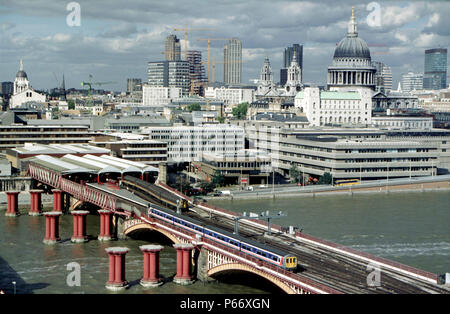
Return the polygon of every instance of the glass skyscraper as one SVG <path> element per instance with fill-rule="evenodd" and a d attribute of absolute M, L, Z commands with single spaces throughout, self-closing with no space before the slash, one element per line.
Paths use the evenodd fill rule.
<path fill-rule="evenodd" d="M 447 82 L 446 78 L 447 74 L 447 48 L 436 48 L 434 49 L 425 50 L 425 62 L 424 69 L 423 88 L 432 90 L 443 89 L 447 87 Z"/>
<path fill-rule="evenodd" d="M 293 46 L 291 47 L 286 47 L 284 51 L 284 55 L 283 66 L 280 71 L 280 85 L 284 86 L 286 84 L 287 80 L 287 69 L 291 64 L 294 55 L 294 51 L 296 52 L 296 56 L 297 62 L 301 69 L 303 73 L 303 45 L 297 44 L 293 44 Z"/>

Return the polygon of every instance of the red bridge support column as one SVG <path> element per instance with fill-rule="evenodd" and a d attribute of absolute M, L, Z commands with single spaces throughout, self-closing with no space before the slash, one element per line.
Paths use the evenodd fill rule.
<path fill-rule="evenodd" d="M 194 246 L 191 244 L 173 244 L 174 247 L 177 251 L 177 273 L 173 280 L 176 283 L 183 285 L 188 285 L 193 283 L 194 281 L 191 275 L 191 266 L 192 258 L 191 260 L 192 252 Z"/>
<path fill-rule="evenodd" d="M 54 202 L 53 210 L 58 212 L 62 212 L 62 205 L 63 201 L 62 196 L 62 191 L 58 189 L 52 189 L 53 194 L 53 198 Z"/>
<path fill-rule="evenodd" d="M 143 252 L 144 256 L 143 277 L 140 282 L 143 287 L 147 288 L 159 286 L 163 284 L 159 275 L 159 261 L 160 251 L 164 248 L 159 245 L 144 245 L 139 248 Z"/>
<path fill-rule="evenodd" d="M 15 217 L 20 215 L 19 211 L 18 210 L 18 196 L 20 192 L 18 191 L 8 191 L 6 192 L 7 196 L 7 212 L 6 210 L 5 216 L 10 217 Z"/>
<path fill-rule="evenodd" d="M 86 234 L 86 218 L 89 213 L 89 211 L 72 211 L 73 219 L 73 235 L 71 239 L 71 242 L 80 243 L 87 242 L 88 238 Z"/>
<path fill-rule="evenodd" d="M 54 212 L 48 212 L 44 213 L 44 215 L 46 219 L 46 231 L 45 236 L 43 242 L 46 244 L 54 244 L 60 241 L 61 240 L 59 236 L 59 218 L 62 214 L 61 212 L 57 212 L 53 211 Z"/>
<path fill-rule="evenodd" d="M 41 190 L 31 190 L 29 191 L 30 195 L 30 208 L 29 215 L 32 216 L 38 216 L 42 215 L 41 204 L 41 195 L 43 191 Z"/>
<path fill-rule="evenodd" d="M 119 291 L 128 288 L 128 283 L 125 278 L 125 256 L 127 252 L 128 254 L 129 249 L 125 247 L 111 247 L 105 249 L 109 256 L 109 279 L 106 284 L 106 288 L 113 291 Z"/>
<path fill-rule="evenodd" d="M 99 210 L 100 218 L 100 233 L 98 237 L 99 242 L 100 241 L 109 241 L 113 238 L 111 236 L 112 212 L 108 210 Z"/>

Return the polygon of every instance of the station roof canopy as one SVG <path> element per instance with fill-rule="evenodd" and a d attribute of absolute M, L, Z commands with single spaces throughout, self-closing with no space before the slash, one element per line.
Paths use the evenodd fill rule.
<path fill-rule="evenodd" d="M 143 163 L 136 162 L 107 155 L 100 156 L 87 154 L 83 155 L 68 153 L 59 158 L 44 154 L 41 154 L 25 159 L 49 169 L 54 170 L 62 174 L 77 173 L 91 173 L 95 174 L 108 173 L 117 173 L 122 175 L 126 174 L 135 173 L 143 174 L 147 172 L 159 173 L 159 169 L 155 167 L 147 165 Z"/>
<path fill-rule="evenodd" d="M 30 161 L 42 166 L 59 172 L 63 174 L 80 173 L 95 173 L 95 171 L 91 169 L 83 167 L 82 166 L 67 162 L 63 160 L 49 156 L 45 155 L 40 155 L 33 157 Z"/>
<path fill-rule="evenodd" d="M 24 147 L 18 147 L 11 150 L 18 152 L 16 153 L 21 156 L 32 155 L 53 155 L 74 154 L 78 155 L 83 154 L 108 154 L 111 150 L 103 148 L 85 144 L 48 144 L 48 145 L 32 143 L 25 143 Z"/>
<path fill-rule="evenodd" d="M 129 165 L 134 166 L 138 168 L 142 169 L 143 172 L 159 172 L 159 169 L 153 166 L 148 165 L 143 163 L 129 160 L 125 159 L 123 159 L 108 155 L 102 155 L 101 158 L 103 158 L 105 160 L 109 160 L 128 164 Z"/>
<path fill-rule="evenodd" d="M 90 160 L 84 157 L 77 156 L 69 154 L 67 154 L 60 159 L 76 165 L 93 170 L 94 172 L 98 174 L 103 173 L 122 173 L 121 169 L 105 164 Z"/>
<path fill-rule="evenodd" d="M 126 164 L 121 161 L 114 161 L 103 158 L 98 156 L 90 155 L 89 154 L 82 157 L 84 158 L 91 161 L 99 163 L 119 169 L 121 173 L 134 172 L 143 173 L 142 169 L 139 168 L 131 165 Z"/>

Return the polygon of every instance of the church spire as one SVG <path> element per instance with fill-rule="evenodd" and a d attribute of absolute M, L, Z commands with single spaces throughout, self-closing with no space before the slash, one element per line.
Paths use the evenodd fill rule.
<path fill-rule="evenodd" d="M 297 50 L 294 50 L 293 55 L 292 63 L 293 62 L 297 63 L 295 62 L 297 62 L 296 51 Z"/>
<path fill-rule="evenodd" d="M 349 23 L 348 30 L 349 35 L 357 35 L 357 25 L 355 17 L 354 8 L 354 6 L 352 6 L 352 15 Z"/>
<path fill-rule="evenodd" d="M 23 61 L 21 57 L 20 62 L 20 71 L 23 71 Z"/>

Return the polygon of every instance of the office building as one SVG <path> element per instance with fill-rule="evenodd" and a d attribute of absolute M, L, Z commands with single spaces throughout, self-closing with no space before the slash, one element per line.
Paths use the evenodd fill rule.
<path fill-rule="evenodd" d="M 165 87 L 176 87 L 181 89 L 183 96 L 189 94 L 190 86 L 190 67 L 189 62 L 183 61 L 161 61 L 157 62 L 148 62 L 148 86 Z"/>
<path fill-rule="evenodd" d="M 329 129 L 313 129 L 293 130 L 262 127 L 258 128 L 248 128 L 249 140 L 255 149 L 266 151 L 272 157 L 272 165 L 288 176 L 291 166 L 296 166 L 298 170 L 309 176 L 316 177 L 322 176 L 326 172 L 330 173 L 334 179 L 359 179 L 363 180 L 436 175 L 438 173 L 448 173 L 450 155 L 448 151 L 449 145 L 450 131 L 438 130 L 416 130 L 347 129 L 343 128 Z"/>
<path fill-rule="evenodd" d="M 6 126 L 0 126 L 0 151 L 3 151 L 9 148 L 13 148 L 23 146 L 27 143 L 48 144 L 77 144 L 88 143 L 94 134 L 89 132 L 88 126 L 71 126 L 62 122 L 60 125 L 35 125 L 27 126 L 29 125 L 21 126 L 16 125 Z"/>
<path fill-rule="evenodd" d="M 267 153 L 261 152 L 254 150 L 244 150 L 236 152 L 221 154 L 204 153 L 201 161 L 191 163 L 191 172 L 193 172 L 202 179 L 208 181 L 219 171 L 224 177 L 224 184 L 238 184 L 243 185 L 268 183 L 269 176 L 271 176 L 271 159 Z"/>
<path fill-rule="evenodd" d="M 201 126 L 186 126 L 164 127 L 150 127 L 143 129 L 141 134 L 148 134 L 149 139 L 167 142 L 168 162 L 182 162 L 201 161 L 203 153 L 216 153 L 221 154 L 237 152 L 245 148 L 245 136 L 243 128 L 224 124 L 214 124 L 210 125 L 206 124 Z"/>
<path fill-rule="evenodd" d="M 205 91 L 205 98 L 210 98 L 220 100 L 226 105 L 237 105 L 245 102 L 252 103 L 255 99 L 255 90 L 248 88 L 233 88 L 219 87 L 221 88 L 208 87 Z"/>
<path fill-rule="evenodd" d="M 232 38 L 224 47 L 224 84 L 241 84 L 242 78 L 242 44 L 240 40 L 236 38 Z"/>
<path fill-rule="evenodd" d="M 401 90 L 404 92 L 409 92 L 415 90 L 421 90 L 423 89 L 424 81 L 424 75 L 421 73 L 408 72 L 408 73 L 402 75 L 401 86 Z"/>
<path fill-rule="evenodd" d="M 182 94 L 181 88 L 173 87 L 163 87 L 144 85 L 143 88 L 143 107 L 163 107 L 170 103 L 172 100 L 176 99 L 181 98 Z"/>
<path fill-rule="evenodd" d="M 138 91 L 142 91 L 142 80 L 140 79 L 134 78 L 130 78 L 128 79 L 127 80 L 127 93 L 130 93 Z"/>
<path fill-rule="evenodd" d="M 207 82 L 207 78 L 205 76 L 205 69 L 202 63 L 202 55 L 200 51 L 189 50 L 187 56 L 189 64 L 190 82 L 190 90 L 193 94 L 198 95 L 204 95 L 203 86 Z"/>
<path fill-rule="evenodd" d="M 165 44 L 165 60 L 168 61 L 181 61 L 181 48 L 180 41 L 177 37 L 176 35 L 170 35 L 166 37 Z"/>
<path fill-rule="evenodd" d="M 423 88 L 429 90 L 436 90 L 443 89 L 447 87 L 447 79 L 446 81 L 447 73 L 447 49 L 440 48 L 425 50 L 425 62 L 424 69 Z"/>
<path fill-rule="evenodd" d="M 2 82 L 0 86 L 0 94 L 4 95 L 4 96 L 8 95 L 12 95 L 14 90 L 14 83 L 12 82 Z"/>
<path fill-rule="evenodd" d="M 293 46 L 285 48 L 284 53 L 283 66 L 280 71 L 280 85 L 283 86 L 285 85 L 288 79 L 288 69 L 291 65 L 292 62 L 294 58 L 294 54 L 295 52 L 296 61 L 297 65 L 303 70 L 303 45 L 297 44 L 293 44 Z"/>
<path fill-rule="evenodd" d="M 142 139 L 137 140 L 131 139 L 121 139 L 119 140 L 113 136 L 108 137 L 103 135 L 103 138 L 96 138 L 88 144 L 98 147 L 104 148 L 110 150 L 112 156 L 135 162 L 139 162 L 157 167 L 162 162 L 167 162 L 167 143 L 158 141 Z"/>
<path fill-rule="evenodd" d="M 376 67 L 375 80 L 375 90 L 378 91 L 385 93 L 389 93 L 392 89 L 392 72 L 391 67 L 389 67 L 385 64 L 381 62 L 376 61 L 372 61 L 372 66 Z"/>

